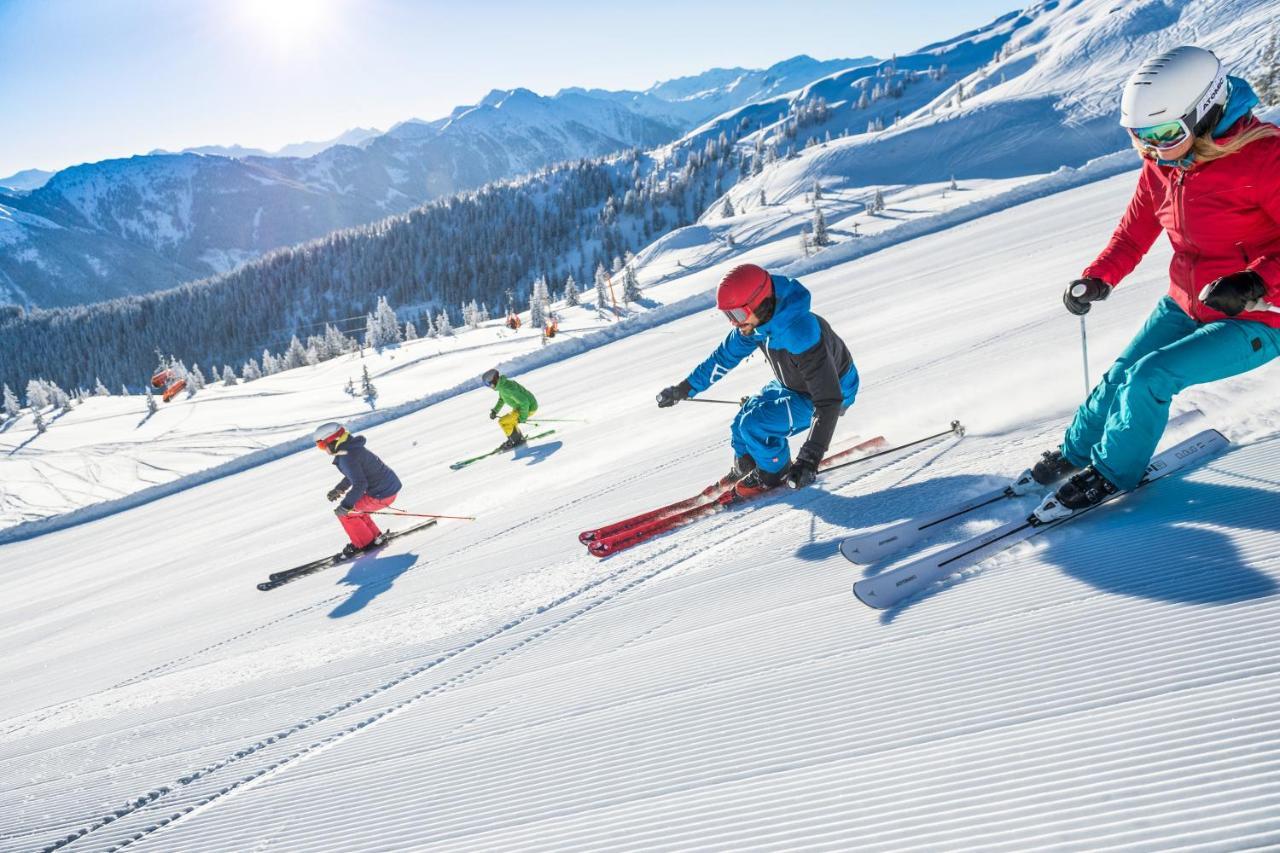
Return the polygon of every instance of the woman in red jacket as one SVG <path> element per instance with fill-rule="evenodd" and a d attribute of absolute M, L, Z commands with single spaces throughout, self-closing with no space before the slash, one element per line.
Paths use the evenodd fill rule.
<path fill-rule="evenodd" d="M 1121 122 L 1144 159 L 1134 196 L 1106 248 L 1064 292 L 1064 304 L 1073 314 L 1084 315 L 1132 271 L 1163 230 L 1173 246 L 1169 293 L 1160 300 L 1142 328 L 1079 409 L 1060 447 L 1033 468 L 1035 478 L 1046 485 L 1078 471 L 1035 511 L 1043 521 L 1065 516 L 1138 484 L 1166 426 L 1172 397 L 1189 386 L 1218 380 L 1257 368 L 1280 354 L 1280 302 L 1280 128 L 1258 120 L 1251 112 L 1259 100 L 1245 80 L 1227 76 L 1213 52 L 1187 45 L 1148 60 L 1127 81 L 1121 103 Z"/>

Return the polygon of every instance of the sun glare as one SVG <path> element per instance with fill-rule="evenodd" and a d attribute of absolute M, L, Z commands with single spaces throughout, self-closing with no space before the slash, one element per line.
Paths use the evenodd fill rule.
<path fill-rule="evenodd" d="M 334 0 L 243 0 L 239 3 L 241 20 L 260 41 L 282 52 L 291 52 L 297 49 L 305 49 L 307 44 L 323 34 L 333 24 L 334 12 Z"/>

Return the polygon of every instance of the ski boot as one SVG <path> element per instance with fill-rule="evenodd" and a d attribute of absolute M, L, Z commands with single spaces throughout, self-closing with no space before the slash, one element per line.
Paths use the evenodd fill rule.
<path fill-rule="evenodd" d="M 1059 449 L 1043 452 L 1042 457 L 1033 467 L 1024 471 L 1009 488 L 1015 495 L 1025 495 L 1041 491 L 1044 486 L 1049 486 L 1067 476 L 1076 472 L 1080 469 L 1068 460 Z"/>
<path fill-rule="evenodd" d="M 1083 509 L 1095 506 L 1118 491 L 1117 487 L 1109 481 L 1092 466 L 1088 466 L 1060 486 L 1055 493 L 1048 496 L 1033 513 L 1033 518 L 1042 523 L 1054 521 L 1071 515 Z"/>
<path fill-rule="evenodd" d="M 787 467 L 777 472 L 767 472 L 756 466 L 734 485 L 734 492 L 738 498 L 749 498 L 770 490 L 782 484 L 786 479 Z"/>
<path fill-rule="evenodd" d="M 343 548 L 341 552 L 341 557 L 344 559 L 351 559 L 363 551 L 359 548 L 352 543 L 347 543 Z"/>
<path fill-rule="evenodd" d="M 736 457 L 728 473 L 720 479 L 720 485 L 727 487 L 741 480 L 756 469 L 756 463 L 753 457 L 749 454 L 743 454 Z"/>
<path fill-rule="evenodd" d="M 513 429 L 512 433 L 500 447 L 501 450 L 510 450 L 526 443 L 527 439 L 520 431 L 518 427 Z"/>

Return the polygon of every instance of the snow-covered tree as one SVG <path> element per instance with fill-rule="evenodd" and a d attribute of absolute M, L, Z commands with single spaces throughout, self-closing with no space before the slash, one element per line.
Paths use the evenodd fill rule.
<path fill-rule="evenodd" d="M 4 384 L 1 397 L 2 399 L 3 411 L 8 419 L 13 419 L 19 416 L 21 409 L 18 399 L 8 384 Z"/>
<path fill-rule="evenodd" d="M 95 377 L 94 396 L 111 396 L 111 392 L 109 390 L 102 382 L 100 378 Z"/>
<path fill-rule="evenodd" d="M 475 300 L 472 300 L 463 305 L 462 312 L 463 322 L 468 328 L 475 329 L 479 327 L 479 319 L 478 321 L 479 310 Z"/>
<path fill-rule="evenodd" d="M 446 310 L 441 309 L 437 315 L 435 323 L 435 330 L 437 335 L 442 337 L 453 335 L 453 329 L 451 321 Z"/>
<path fill-rule="evenodd" d="M 38 409 L 34 409 L 34 423 L 38 434 L 43 434 L 47 429 L 47 424 L 42 410 L 37 408 Z"/>
<path fill-rule="evenodd" d="M 205 378 L 198 364 L 195 364 L 191 370 L 187 389 L 189 394 L 193 394 L 205 388 L 207 383 Z M 298 342 L 295 336 L 294 343 Z"/>
<path fill-rule="evenodd" d="M 269 350 L 264 349 L 262 354 L 261 363 L 261 369 L 262 375 L 273 375 L 279 371 L 279 367 L 277 359 L 271 354 Z"/>
<path fill-rule="evenodd" d="M 881 190 L 877 189 L 874 194 L 873 198 L 867 209 L 869 213 L 877 213 L 883 211 L 885 208 L 885 201 Z"/>
<path fill-rule="evenodd" d="M 243 381 L 248 382 L 261 378 L 262 373 L 256 360 L 251 358 L 242 366 L 241 375 Z"/>
<path fill-rule="evenodd" d="M 26 398 L 27 406 L 34 410 L 42 409 L 50 404 L 49 392 L 43 381 L 37 379 L 28 382 L 26 390 Z"/>
<path fill-rule="evenodd" d="M 362 376 L 361 393 L 368 404 L 372 407 L 376 406 L 376 401 L 378 394 L 377 390 L 372 381 L 366 364 L 362 370 Z"/>
<path fill-rule="evenodd" d="M 563 297 L 566 307 L 574 307 L 580 305 L 580 296 L 578 286 L 572 274 L 569 274 L 566 278 Z"/>
<path fill-rule="evenodd" d="M 333 358 L 352 350 L 352 341 L 344 335 L 336 327 L 326 323 L 324 333 L 324 339 L 329 358 Z"/>
<path fill-rule="evenodd" d="M 382 339 L 379 345 L 384 346 L 402 342 L 402 336 L 399 324 L 394 311 L 391 307 L 385 296 L 380 296 L 375 311 L 375 316 L 380 329 Z"/>
<path fill-rule="evenodd" d="M 1266 106 L 1280 104 L 1280 46 L 1277 42 L 1277 30 L 1273 28 L 1259 62 L 1259 70 L 1253 81 L 1253 87 L 1262 105 Z"/>
<path fill-rule="evenodd" d="M 823 198 L 822 190 L 820 182 L 816 179 L 813 182 L 812 197 L 815 202 Z"/>
<path fill-rule="evenodd" d="M 237 379 L 235 373 L 229 365 L 224 365 L 222 372 L 222 381 L 224 386 L 231 387 L 237 385 Z"/>
<path fill-rule="evenodd" d="M 157 412 L 158 408 L 154 395 L 150 386 L 145 388 L 145 399 L 148 415 L 153 415 Z"/>
<path fill-rule="evenodd" d="M 625 269 L 623 281 L 623 298 L 625 303 L 634 303 L 639 301 L 642 297 L 640 286 L 633 267 L 629 266 Z"/>
<path fill-rule="evenodd" d="M 763 208 L 763 207 L 767 206 L 767 198 L 765 190 L 762 187 L 759 191 L 758 196 L 759 205 Z"/>
<path fill-rule="evenodd" d="M 832 242 L 828 233 L 825 219 L 820 208 L 815 205 L 814 209 L 813 224 L 813 244 L 818 247 L 830 246 Z"/>
<path fill-rule="evenodd" d="M 602 310 L 610 304 L 609 287 L 609 275 L 605 268 L 603 261 L 597 265 L 594 277 L 595 286 L 597 297 L 597 307 Z"/>
<path fill-rule="evenodd" d="M 404 325 L 403 334 L 403 340 L 407 341 L 416 340 L 420 337 L 417 329 L 411 320 L 406 320 Z"/>
<path fill-rule="evenodd" d="M 534 282 L 530 295 L 530 325 L 539 328 L 545 324 L 548 299 L 547 284 L 544 277 L 539 276 Z"/>
<path fill-rule="evenodd" d="M 307 352 L 295 334 L 291 339 L 290 343 L 283 357 L 280 369 L 287 370 L 305 366 L 307 365 Z"/>
<path fill-rule="evenodd" d="M 343 390 L 345 393 L 354 398 L 356 395 L 356 391 L 352 380 L 349 376 Z"/>
<path fill-rule="evenodd" d="M 803 256 L 808 257 L 810 253 L 810 247 L 808 231 L 808 226 L 806 225 L 801 227 L 800 236 L 800 244 Z"/>
<path fill-rule="evenodd" d="M 949 187 L 950 190 L 958 190 L 958 186 L 954 174 L 951 177 Z"/>

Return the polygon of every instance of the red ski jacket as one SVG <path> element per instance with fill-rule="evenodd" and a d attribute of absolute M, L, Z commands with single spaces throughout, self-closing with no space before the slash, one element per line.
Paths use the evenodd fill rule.
<path fill-rule="evenodd" d="M 1133 198 L 1107 246 L 1083 274 L 1115 286 L 1134 269 L 1163 229 L 1168 234 L 1174 253 L 1170 266 L 1170 294 L 1189 316 L 1204 323 L 1223 319 L 1227 316 L 1203 304 L 1198 297 L 1203 287 L 1217 278 L 1249 268 L 1257 272 L 1267 287 L 1267 301 L 1280 308 L 1280 138 L 1270 137 L 1255 141 L 1235 154 L 1184 169 L 1145 160 Z M 1237 319 L 1257 321 L 1280 328 L 1280 313 L 1263 311 L 1239 313 Z M 1242 119 L 1232 133 L 1262 124 L 1255 118 Z"/>

